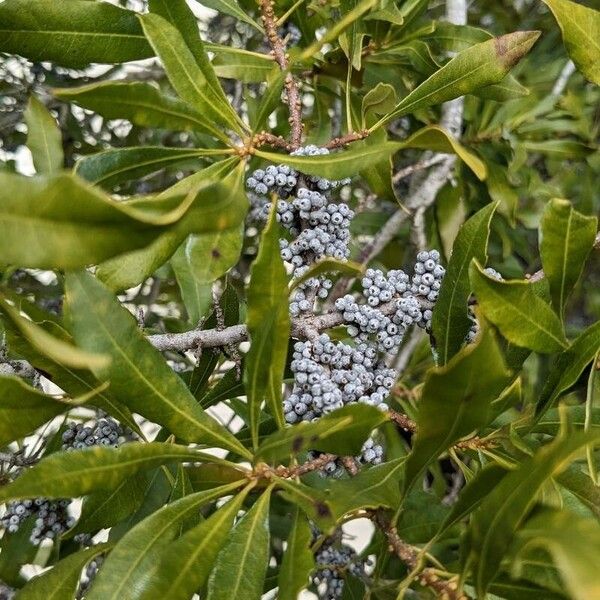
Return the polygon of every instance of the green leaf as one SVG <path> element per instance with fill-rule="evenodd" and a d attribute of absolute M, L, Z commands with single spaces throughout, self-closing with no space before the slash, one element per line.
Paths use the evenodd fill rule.
<path fill-rule="evenodd" d="M 583 371 L 594 358 L 600 346 L 600 321 L 590 326 L 573 341 L 569 348 L 560 354 L 554 363 L 541 393 L 536 412 L 541 415 L 550 407 L 561 394 L 575 384 Z"/>
<path fill-rule="evenodd" d="M 490 463 L 483 468 L 465 485 L 448 515 L 445 519 L 436 535 L 436 539 L 438 538 L 451 527 L 465 518 L 477 508 L 488 494 L 493 490 L 507 473 L 506 469 L 495 463 Z"/>
<path fill-rule="evenodd" d="M 234 520 L 246 496 L 243 490 L 208 518 L 182 535 L 179 539 L 164 547 L 157 557 L 155 568 L 149 573 L 144 573 L 141 581 L 136 583 L 136 588 L 140 588 L 141 593 L 137 597 L 149 600 L 161 597 L 177 600 L 189 600 L 205 583 L 213 567 L 218 554 L 231 532 Z"/>
<path fill-rule="evenodd" d="M 263 32 L 262 27 L 258 24 L 240 8 L 238 2 L 235 0 L 202 0 L 201 4 L 217 11 L 234 17 L 256 28 L 259 32 Z"/>
<path fill-rule="evenodd" d="M 267 81 L 267 88 L 265 92 L 260 98 L 260 102 L 255 114 L 250 114 L 249 116 L 252 127 L 253 133 L 259 132 L 266 126 L 269 116 L 280 106 L 284 80 L 284 74 L 280 72 L 271 73 L 271 77 Z"/>
<path fill-rule="evenodd" d="M 436 459 L 445 451 L 462 438 L 486 425 L 489 420 L 491 403 L 510 382 L 510 374 L 505 367 L 501 351 L 491 330 L 484 329 L 478 340 L 466 347 L 449 361 L 445 366 L 432 369 L 427 374 L 418 408 L 417 419 L 417 433 L 415 437 L 412 451 L 407 458 L 404 487 L 405 491 L 409 489 L 430 462 Z"/>
<path fill-rule="evenodd" d="M 115 202 L 71 175 L 62 174 L 51 177 L 28 178 L 4 172 L 0 174 L 0 252 L 4 262 L 26 267 L 73 269 L 99 262 L 110 257 L 148 244 L 156 233 L 156 229 L 138 221 Z"/>
<path fill-rule="evenodd" d="M 596 520 L 584 518 L 566 510 L 558 511 L 547 510 L 533 517 L 518 534 L 514 551 L 516 555 L 512 570 L 514 574 L 519 574 L 519 564 L 521 556 L 525 556 L 535 549 L 541 549 L 550 554 L 571 596 L 575 600 L 587 600 L 600 596 L 600 526 Z"/>
<path fill-rule="evenodd" d="M 288 286 L 289 278 L 280 255 L 279 238 L 279 229 L 274 208 L 262 235 L 258 254 L 252 265 L 247 297 L 248 304 L 246 321 L 251 344 L 246 359 L 244 374 L 245 389 L 250 407 L 251 431 L 254 448 L 258 447 L 258 428 L 262 403 L 265 399 L 271 413 L 280 429 L 284 424 L 281 396 L 281 392 L 290 330 L 290 321 L 288 299 Z"/>
<path fill-rule="evenodd" d="M 201 506 L 232 493 L 244 484 L 245 479 L 230 484 L 189 495 L 157 510 L 144 520 L 138 523 L 121 538 L 107 558 L 97 576 L 91 590 L 87 595 L 87 600 L 132 600 L 139 597 L 134 582 L 140 582 L 155 565 L 157 557 L 161 556 L 164 548 L 180 533 L 180 525 L 196 514 Z"/>
<path fill-rule="evenodd" d="M 135 13 L 104 2 L 90 2 L 86 0 L 70 0 L 66 3 L 49 0 L 10 0 L 0 5 L 0 51 L 12 54 L 19 54 L 33 61 L 51 61 L 65 67 L 78 68 L 91 63 L 116 63 L 147 58 L 154 54 L 145 39 Z"/>
<path fill-rule="evenodd" d="M 60 339 L 47 332 L 44 328 L 25 318 L 21 317 L 17 309 L 13 307 L 0 295 L 0 310 L 4 315 L 35 350 L 50 359 L 62 365 L 76 369 L 89 369 L 106 367 L 110 361 L 110 356 L 86 351 Z"/>
<path fill-rule="evenodd" d="M 291 455 L 310 450 L 317 450 L 345 455 L 358 455 L 364 442 L 373 430 L 388 419 L 384 413 L 374 407 L 360 404 L 352 404 L 337 410 L 313 422 L 305 422 L 277 431 L 266 438 L 255 453 L 257 457 L 269 462 L 275 462 Z"/>
<path fill-rule="evenodd" d="M 88 533 L 111 527 L 133 514 L 141 505 L 145 495 L 147 483 L 147 472 L 140 472 L 125 479 L 118 485 L 109 491 L 99 490 L 92 493 L 85 497 L 82 504 L 81 514 L 76 525 L 68 533 L 69 539 L 80 533 Z"/>
<path fill-rule="evenodd" d="M 383 159 L 392 155 L 402 147 L 402 143 L 386 142 L 372 146 L 366 146 L 359 142 L 354 142 L 350 149 L 319 156 L 295 156 L 262 151 L 257 149 L 255 155 L 268 161 L 277 164 L 281 163 L 286 164 L 304 173 L 315 175 L 335 180 L 353 176 L 359 171 L 367 169 Z"/>
<path fill-rule="evenodd" d="M 516 470 L 507 474 L 481 503 L 471 522 L 470 535 L 470 553 L 469 562 L 475 581 L 478 597 L 484 597 L 488 587 L 497 572 L 518 527 L 535 502 L 537 495 L 544 484 L 550 477 L 561 472 L 591 443 L 597 443 L 600 438 L 600 433 L 570 432 L 542 448 L 533 456 L 524 460 Z"/>
<path fill-rule="evenodd" d="M 110 289 L 114 291 L 125 290 L 141 283 L 151 276 L 155 271 L 169 260 L 185 238 L 185 233 L 176 229 L 167 231 L 159 235 L 146 247 L 119 255 L 100 264 L 95 275 Z"/>
<path fill-rule="evenodd" d="M 74 102 L 82 107 L 96 112 L 108 119 L 128 119 L 132 124 L 142 127 L 150 127 L 178 131 L 197 131 L 204 132 L 227 141 L 220 130 L 215 127 L 207 117 L 180 100 L 166 95 L 153 84 L 144 82 L 118 82 L 109 81 L 73 88 L 52 89 L 53 95 L 63 100 Z"/>
<path fill-rule="evenodd" d="M 86 272 L 67 275 L 65 300 L 74 336 L 81 346 L 108 354 L 113 359 L 109 366 L 94 371 L 98 379 L 109 381 L 113 395 L 134 411 L 163 426 L 182 440 L 216 445 L 248 457 L 248 452 L 225 427 L 219 424 L 202 410 L 189 391 L 182 379 L 173 372 L 161 355 L 146 339 L 133 317 L 100 282 Z"/>
<path fill-rule="evenodd" d="M 295 507 L 293 513 L 291 529 L 287 541 L 287 546 L 282 559 L 278 580 L 278 600 L 297 600 L 301 591 L 308 585 L 309 576 L 315 565 L 314 555 L 311 549 L 312 534 L 309 521 L 299 508 Z"/>
<path fill-rule="evenodd" d="M 463 146 L 445 130 L 441 127 L 436 125 L 430 125 L 419 130 L 407 139 L 401 143 L 401 148 L 418 148 L 430 150 L 443 153 L 454 153 L 467 165 L 480 180 L 485 180 L 487 173 L 485 163 L 474 154 L 469 151 Z"/>
<path fill-rule="evenodd" d="M 471 264 L 469 273 L 472 287 L 480 307 L 485 317 L 498 327 L 503 336 L 512 343 L 542 353 L 552 353 L 561 351 L 568 346 L 560 320 L 548 305 L 534 291 L 531 283 L 524 281 L 499 281 L 485 273 L 476 261 Z"/>
<path fill-rule="evenodd" d="M 0 378 L 0 447 L 34 432 L 40 426 L 57 416 L 71 409 L 73 404 L 61 401 L 61 399 L 49 396 L 33 388 L 17 377 L 4 377 Z"/>
<path fill-rule="evenodd" d="M 134 179 L 138 179 L 164 168 L 184 163 L 198 165 L 202 157 L 221 155 L 230 153 L 225 149 L 216 149 L 210 150 L 190 148 L 169 148 L 161 146 L 144 146 L 140 147 L 117 148 L 111 149 L 84 157 L 77 162 L 75 169 L 77 175 L 93 184 L 109 189 L 118 184 Z"/>
<path fill-rule="evenodd" d="M 411 92 L 387 115 L 370 129 L 374 129 L 399 117 L 431 105 L 440 104 L 451 99 L 471 93 L 478 89 L 501 81 L 509 71 L 530 49 L 541 33 L 534 31 L 519 31 L 495 38 L 470 47 L 460 53 Z"/>
<path fill-rule="evenodd" d="M 235 526 L 231 531 L 225 544 L 218 556 L 215 567 L 208 581 L 207 600 L 258 600 L 262 597 L 263 585 L 270 557 L 269 546 L 269 505 L 271 488 L 268 488 L 259 498 L 254 505 Z"/>
<path fill-rule="evenodd" d="M 279 69 L 272 56 L 242 49 L 214 44 L 208 44 L 207 49 L 215 53 L 215 57 L 212 63 L 216 74 L 220 77 L 233 79 L 248 83 L 260 83 L 268 80 L 270 75 Z"/>
<path fill-rule="evenodd" d="M 42 102 L 33 96 L 31 96 L 24 115 L 28 130 L 27 145 L 32 154 L 33 162 L 38 173 L 51 173 L 62 169 L 64 158 L 63 154 L 61 132 L 54 118 Z"/>
<path fill-rule="evenodd" d="M 32 515 L 23 522 L 16 533 L 11 533 L 4 531 L 0 544 L 0 576 L 2 581 L 10 586 L 17 587 L 23 584 L 23 580 L 20 574 L 22 565 L 33 563 L 37 554 L 38 548 L 31 544 L 30 538 L 34 525 L 35 518 Z"/>
<path fill-rule="evenodd" d="M 190 232 L 201 233 L 225 230 L 239 226 L 243 221 L 247 211 L 248 203 L 244 187 L 244 164 L 232 158 L 214 164 L 182 180 L 161 194 L 159 199 L 179 194 L 188 194 L 196 187 L 201 190 L 194 200 L 192 205 L 177 225 L 156 238 L 152 244 L 141 250 L 134 251 L 110 260 L 99 266 L 97 273 L 98 277 L 114 290 L 126 289 L 142 282 L 170 258 Z"/>
<path fill-rule="evenodd" d="M 334 513 L 329 498 L 329 494 L 324 491 L 308 486 L 298 481 L 287 479 L 274 478 L 280 489 L 279 495 L 288 502 L 297 505 L 307 516 L 312 521 L 323 531 L 332 531 L 335 525 L 335 520 Z"/>
<path fill-rule="evenodd" d="M 203 68 L 197 63 L 198 53 L 193 53 L 179 31 L 164 18 L 156 14 L 147 14 L 139 17 L 146 35 L 162 62 L 169 80 L 174 88 L 182 99 L 200 112 L 221 125 L 242 133 L 244 129 L 243 123 L 234 111 L 224 96 L 224 92 L 219 93 L 214 88 L 214 84 L 209 74 L 207 78 L 207 70 L 212 68 L 206 59 L 207 68 Z"/>
<path fill-rule="evenodd" d="M 74 598 L 77 590 L 82 570 L 90 560 L 110 549 L 111 544 L 98 544 L 70 555 L 56 563 L 52 568 L 33 578 L 16 594 L 15 600 L 64 600 L 68 598 Z"/>
<path fill-rule="evenodd" d="M 240 227 L 232 229 L 199 235 L 191 235 L 179 248 L 172 257 L 171 263 L 181 290 L 182 295 L 189 319 L 193 324 L 197 324 L 206 313 L 212 304 L 212 284 L 229 270 L 238 260 L 241 250 L 243 239 L 243 231 Z"/>
<path fill-rule="evenodd" d="M 549 7 L 557 21 L 561 30 L 564 44 L 569 55 L 575 64 L 585 77 L 600 86 L 600 12 L 568 0 L 542 0 Z"/>
<path fill-rule="evenodd" d="M 549 283 L 552 300 L 555 309 L 562 318 L 568 296 L 580 277 L 587 257 L 593 246 L 597 228 L 598 221 L 596 217 L 587 217 L 576 211 L 569 201 L 557 199 L 553 199 L 546 205 L 541 222 L 541 232 L 540 251 L 544 273 Z"/>
<path fill-rule="evenodd" d="M 12 321 L 4 320 L 4 326 L 9 347 L 32 364 L 37 370 L 44 373 L 55 384 L 73 398 L 79 396 L 93 398 L 93 405 L 104 410 L 143 437 L 138 426 L 127 407 L 115 400 L 107 389 L 102 389 L 102 384 L 86 369 L 75 369 L 61 364 L 47 357 L 45 351 L 37 351 L 30 340 L 25 337 Z M 72 339 L 65 330 L 56 325 L 50 328 L 50 323 L 45 323 L 45 327 L 51 332 L 54 337 L 61 337 L 71 344 Z M 81 401 L 81 397 L 73 403 L 79 405 Z M 21 310 L 26 311 L 21 302 Z"/>
<path fill-rule="evenodd" d="M 361 107 L 364 126 L 370 126 L 376 119 L 376 115 L 385 114 L 393 109 L 397 102 L 397 97 L 395 89 L 392 85 L 380 82 L 372 89 L 367 92 L 363 98 Z"/>
<path fill-rule="evenodd" d="M 469 279 L 469 267 L 473 258 L 484 264 L 487 258 L 487 248 L 491 221 L 497 205 L 491 203 L 480 210 L 462 225 L 454 242 L 452 253 L 442 283 L 438 300 L 433 311 L 432 326 L 440 364 L 444 365 L 455 355 L 463 344 L 472 322 L 468 317 L 468 301 L 471 291 Z"/>
<path fill-rule="evenodd" d="M 594 367 L 590 371 L 588 382 L 585 406 L 585 421 L 584 430 L 587 431 L 594 427 L 594 411 L 596 407 L 600 408 L 599 404 L 600 396 L 600 370 L 595 366 L 600 364 L 600 349 L 594 358 Z M 592 446 L 587 448 L 587 460 L 590 476 L 600 491 L 600 483 L 598 479 L 598 471 L 596 458 Z"/>
<path fill-rule="evenodd" d="M 356 175 L 358 171 L 364 172 L 377 163 L 388 158 L 400 150 L 407 148 L 418 148 L 434 150 L 446 153 L 456 153 L 473 171 L 480 179 L 484 179 L 486 175 L 486 169 L 484 163 L 476 156 L 467 150 L 449 135 L 445 130 L 438 126 L 427 126 L 401 142 L 391 142 L 382 140 L 375 144 L 368 143 L 369 140 L 353 143 L 351 149 L 313 157 L 278 154 L 256 150 L 255 155 L 272 162 L 286 164 L 304 173 L 334 179 L 340 179 Z"/>
<path fill-rule="evenodd" d="M 332 42 L 338 38 L 342 33 L 356 21 L 377 4 L 379 0 L 360 0 L 353 8 L 347 12 L 338 20 L 333 23 L 326 31 L 324 35 L 310 45 L 301 52 L 299 56 L 299 60 L 312 60 L 317 53 L 322 49 L 324 45 Z"/>
<path fill-rule="evenodd" d="M 400 503 L 401 495 L 402 474 L 405 464 L 405 457 L 401 457 L 382 464 L 361 470 L 355 477 L 345 480 L 335 480 L 331 482 L 328 497 L 329 503 L 334 512 L 335 518 L 339 519 L 346 514 L 361 508 L 371 508 L 386 507 L 396 509 Z"/>
<path fill-rule="evenodd" d="M 5 501 L 11 499 L 45 497 L 52 498 L 78 497 L 100 489 L 105 490 L 113 489 L 119 485 L 127 478 L 141 470 L 175 462 L 206 460 L 210 455 L 200 452 L 196 449 L 180 445 L 155 442 L 150 443 L 130 442 L 117 448 L 96 446 L 84 449 L 51 454 L 23 473 L 9 485 L 0 488 L 0 500 Z"/>

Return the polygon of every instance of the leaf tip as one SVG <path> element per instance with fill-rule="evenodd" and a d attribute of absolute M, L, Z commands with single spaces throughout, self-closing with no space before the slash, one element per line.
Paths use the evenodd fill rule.
<path fill-rule="evenodd" d="M 496 53 L 502 64 L 508 69 L 516 65 L 523 56 L 528 53 L 541 34 L 541 31 L 533 30 L 535 31 L 519 31 L 501 36 L 494 39 L 494 45 Z"/>

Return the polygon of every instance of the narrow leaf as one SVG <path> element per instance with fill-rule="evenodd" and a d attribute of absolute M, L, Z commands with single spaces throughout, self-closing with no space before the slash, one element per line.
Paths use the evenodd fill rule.
<path fill-rule="evenodd" d="M 278 600 L 297 600 L 301 591 L 308 585 L 309 576 L 315 565 L 314 555 L 311 549 L 312 534 L 309 521 L 297 506 L 293 511 L 292 523 L 281 565 L 278 581 Z"/>
<path fill-rule="evenodd" d="M 86 0 L 70 0 L 66 3 L 49 0 L 11 0 L 0 5 L 0 51 L 11 54 L 19 54 L 33 61 L 51 61 L 66 67 L 79 68 L 91 63 L 116 63 L 147 58 L 153 55 L 152 49 L 145 39 L 135 13 L 105 2 L 90 2 Z"/>
<path fill-rule="evenodd" d="M 267 488 L 253 506 L 236 525 L 230 533 L 225 545 L 219 554 L 215 566 L 208 583 L 207 600 L 258 600 L 262 597 L 264 581 L 269 560 L 269 505 L 271 488 Z"/>
<path fill-rule="evenodd" d="M 143 581 L 144 576 L 155 567 L 157 557 L 161 555 L 163 550 L 179 533 L 181 524 L 195 515 L 202 506 L 230 494 L 243 485 L 246 481 L 241 481 L 189 495 L 157 510 L 137 524 L 122 537 L 107 558 L 96 578 L 91 590 L 87 595 L 87 600 L 131 600 L 139 598 L 135 585 L 135 581 Z"/>
<path fill-rule="evenodd" d="M 263 232 L 257 257 L 252 266 L 248 296 L 247 322 L 251 345 L 246 360 L 244 378 L 250 411 L 252 440 L 255 448 L 258 444 L 258 428 L 262 403 L 264 399 L 279 428 L 284 426 L 281 398 L 283 378 L 290 328 L 290 320 L 288 304 L 288 283 L 289 279 L 280 255 L 279 240 L 279 227 L 273 209 L 267 226 Z"/>
<path fill-rule="evenodd" d="M 548 305 L 532 290 L 532 284 L 526 281 L 500 281 L 487 275 L 476 261 L 470 267 L 470 276 L 471 284 L 479 305 L 485 317 L 498 327 L 503 336 L 512 343 L 542 353 L 558 352 L 568 347 L 560 320 Z"/>
<path fill-rule="evenodd" d="M 534 31 L 520 31 L 512 33 L 477 44 L 461 52 L 400 101 L 393 111 L 381 119 L 372 129 L 374 129 L 399 117 L 431 105 L 440 104 L 444 102 L 473 92 L 478 89 L 501 81 L 509 71 L 531 48 L 541 33 Z"/>
<path fill-rule="evenodd" d="M 0 500 L 43 497 L 53 498 L 78 497 L 100 489 L 107 490 L 113 489 L 128 477 L 143 469 L 148 469 L 173 462 L 204 460 L 210 456 L 190 447 L 156 442 L 149 443 L 131 442 L 116 448 L 99 446 L 67 452 L 54 453 L 44 458 L 33 467 L 25 471 L 9 485 L 0 488 Z"/>
<path fill-rule="evenodd" d="M 30 386 L 18 377 L 0 377 L 0 448 L 12 441 L 18 440 L 34 432 L 37 428 L 59 415 L 69 410 L 74 405 L 62 401 L 58 398 L 47 395 Z"/>
<path fill-rule="evenodd" d="M 182 295 L 189 319 L 193 324 L 197 324 L 206 313 L 212 304 L 212 284 L 229 270 L 238 261 L 243 241 L 243 230 L 239 228 L 198 235 L 190 235 L 175 253 L 171 261 Z"/>
<path fill-rule="evenodd" d="M 563 41 L 569 55 L 580 71 L 591 81 L 600 85 L 600 12 L 578 3 L 567 0 L 543 0 L 552 12 L 558 23 L 562 33 Z"/>
<path fill-rule="evenodd" d="M 108 354 L 113 358 L 109 366 L 94 371 L 100 380 L 110 381 L 112 394 L 133 410 L 162 425 L 184 441 L 215 445 L 248 456 L 248 452 L 225 427 L 219 424 L 202 410 L 189 391 L 182 379 L 174 373 L 157 350 L 147 341 L 133 317 L 100 282 L 86 272 L 66 275 L 66 304 L 74 336 L 82 347 Z"/>
<path fill-rule="evenodd" d="M 166 95 L 153 84 L 144 82 L 118 82 L 108 81 L 79 87 L 55 89 L 52 91 L 53 95 L 63 100 L 74 102 L 84 108 L 94 111 L 108 119 L 128 119 L 132 124 L 142 127 L 150 127 L 178 131 L 196 131 L 205 132 L 222 139 L 223 135 L 211 122 L 207 117 L 180 100 Z"/>
<path fill-rule="evenodd" d="M 549 478 L 565 469 L 590 443 L 599 443 L 600 432 L 576 433 L 560 437 L 537 452 L 534 456 L 524 460 L 516 470 L 507 474 L 487 497 L 483 500 L 473 518 L 470 531 L 470 561 L 479 598 L 484 597 L 485 593 L 510 545 L 516 530 L 532 506 L 541 488 Z"/>
<path fill-rule="evenodd" d="M 541 233 L 540 252 L 545 275 L 548 280 L 553 304 L 556 311 L 562 317 L 568 296 L 580 277 L 587 257 L 593 246 L 597 228 L 598 221 L 596 217 L 587 217 L 576 211 L 568 200 L 553 199 L 547 205 L 541 221 Z"/>
<path fill-rule="evenodd" d="M 409 489 L 430 462 L 436 459 L 444 452 L 463 437 L 476 431 L 488 423 L 491 403 L 510 382 L 510 374 L 505 367 L 501 351 L 491 330 L 485 328 L 477 342 L 466 347 L 444 366 L 430 370 L 426 378 L 417 415 L 417 430 L 412 451 L 407 459 L 404 486 L 405 491 Z"/>
<path fill-rule="evenodd" d="M 168 148 L 160 146 L 146 146 L 141 147 L 115 148 L 84 157 L 77 162 L 75 169 L 77 175 L 93 184 L 109 189 L 118 184 L 134 179 L 138 179 L 168 167 L 188 163 L 197 167 L 202 157 L 223 154 L 228 154 L 227 150 L 219 149 L 209 150 L 190 148 Z"/>
<path fill-rule="evenodd" d="M 162 553 L 156 560 L 157 567 L 150 573 L 143 574 L 143 593 L 138 597 L 148 600 L 163 597 L 172 600 L 187 600 L 204 585 L 209 576 L 219 552 L 231 534 L 233 523 L 246 496 L 242 491 L 207 519 L 188 531 L 181 537 L 164 548 Z"/>
<path fill-rule="evenodd" d="M 183 100 L 221 125 L 233 129 L 239 133 L 243 131 L 240 120 L 227 101 L 223 102 L 223 97 L 214 90 L 179 31 L 164 18 L 156 14 L 147 14 L 139 17 L 146 35 L 162 62 L 170 82 Z"/>
<path fill-rule="evenodd" d="M 38 173 L 50 173 L 62 169 L 64 159 L 62 145 L 61 132 L 55 120 L 43 103 L 32 95 L 24 114 L 28 130 L 27 145 L 32 154 L 33 162 Z"/>
<path fill-rule="evenodd" d="M 348 405 L 325 416 L 313 422 L 303 422 L 292 427 L 287 427 L 272 434 L 265 439 L 256 452 L 256 456 L 266 461 L 273 462 L 284 459 L 291 454 L 296 454 L 310 450 L 317 450 L 345 455 L 358 455 L 364 442 L 373 430 L 387 420 L 386 414 L 376 408 L 359 404 Z"/>
<path fill-rule="evenodd" d="M 15 596 L 15 600 L 64 600 L 75 597 L 83 568 L 95 557 L 110 549 L 111 544 L 98 544 L 72 554 L 61 560 L 48 570 L 30 580 Z"/>
<path fill-rule="evenodd" d="M 109 356 L 86 351 L 51 334 L 39 325 L 21 316 L 18 311 L 0 296 L 0 310 L 6 318 L 10 320 L 12 324 L 34 349 L 48 358 L 62 365 L 76 369 L 89 369 L 106 367 L 110 361 Z"/>
<path fill-rule="evenodd" d="M 462 225 L 454 242 L 453 249 L 433 313 L 432 326 L 440 364 L 444 366 L 463 344 L 471 324 L 468 314 L 468 299 L 472 289 L 469 280 L 469 266 L 474 258 L 484 265 L 487 257 L 487 247 L 491 220 L 498 204 L 488 204 Z"/>

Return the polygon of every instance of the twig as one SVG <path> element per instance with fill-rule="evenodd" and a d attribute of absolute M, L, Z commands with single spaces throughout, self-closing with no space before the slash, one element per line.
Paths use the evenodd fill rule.
<path fill-rule="evenodd" d="M 273 477 L 286 478 L 293 478 L 301 476 L 307 473 L 322 469 L 330 462 L 335 461 L 338 457 L 332 454 L 322 454 L 317 457 L 299 465 L 288 467 L 280 465 L 274 468 L 264 463 L 259 463 L 249 475 L 251 477 L 270 479 Z"/>
<path fill-rule="evenodd" d="M 383 511 L 379 510 L 372 513 L 372 519 L 375 523 L 385 535 L 388 542 L 390 551 L 395 553 L 407 566 L 410 570 L 415 573 L 417 579 L 422 585 L 430 588 L 439 594 L 439 597 L 448 600 L 468 600 L 468 596 L 458 592 L 458 585 L 456 581 L 447 581 L 439 577 L 433 568 L 424 568 L 420 571 L 420 565 L 419 554 L 414 548 L 399 537 L 397 529 L 386 517 Z"/>
<path fill-rule="evenodd" d="M 294 147 L 286 140 L 282 136 L 278 136 L 268 132 L 263 131 L 254 136 L 252 143 L 252 147 L 259 147 L 265 144 L 284 149 L 286 152 L 290 152 L 294 150 Z"/>
<path fill-rule="evenodd" d="M 289 70 L 289 66 L 288 57 L 286 53 L 286 45 L 277 32 L 277 20 L 274 13 L 273 7 L 274 5 L 273 0 L 259 0 L 259 4 L 261 12 L 261 19 L 265 29 L 266 35 L 272 50 L 273 57 L 283 72 L 288 71 L 285 78 L 284 85 L 286 92 L 289 111 L 289 121 L 291 129 L 291 144 L 295 149 L 301 145 L 303 131 L 302 114 L 302 104 L 299 89 L 297 83 Z"/>
<path fill-rule="evenodd" d="M 226 346 L 232 344 L 238 344 L 249 339 L 246 325 L 240 324 L 220 329 L 200 330 L 196 329 L 181 333 L 156 334 L 148 336 L 148 340 L 160 351 L 172 350 L 177 351 L 185 351 L 200 346 L 204 348 Z M 320 332 L 344 324 L 343 313 L 337 311 L 333 311 L 328 313 L 311 317 L 301 317 L 292 320 L 291 334 L 295 339 L 314 339 Z M 379 307 L 383 314 L 389 316 L 397 310 L 395 298 L 393 300 Z M 431 308 L 432 304 L 425 300 L 419 300 L 424 308 Z"/>
<path fill-rule="evenodd" d="M 340 148 L 353 142 L 361 140 L 369 136 L 370 131 L 366 129 L 358 132 L 352 132 L 339 137 L 336 137 L 332 139 L 323 146 L 324 148 L 331 149 Z"/>
<path fill-rule="evenodd" d="M 561 71 L 552 89 L 551 94 L 554 96 L 560 96 L 563 92 L 571 76 L 575 70 L 575 66 L 572 60 L 569 59 Z"/>
<path fill-rule="evenodd" d="M 419 171 L 426 169 L 439 163 L 445 160 L 445 156 L 437 154 L 430 158 L 429 159 L 420 161 L 401 169 L 394 174 L 391 181 L 396 184 L 401 180 Z"/>
<path fill-rule="evenodd" d="M 479 436 L 474 436 L 472 437 L 458 442 L 452 446 L 456 449 L 465 450 L 475 450 L 493 447 L 496 445 L 494 440 L 480 438 Z M 417 426 L 416 422 L 406 415 L 390 409 L 387 414 L 391 420 L 404 430 L 414 433 L 417 433 Z"/>

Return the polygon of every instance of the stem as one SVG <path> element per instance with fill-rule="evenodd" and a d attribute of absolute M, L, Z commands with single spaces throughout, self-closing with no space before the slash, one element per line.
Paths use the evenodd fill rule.
<path fill-rule="evenodd" d="M 259 5 L 261 12 L 261 19 L 263 23 L 268 41 L 271 47 L 273 56 L 282 71 L 287 72 L 284 84 L 286 90 L 287 102 L 289 109 L 289 119 L 291 130 L 291 144 L 295 149 L 301 145 L 303 131 L 302 116 L 302 105 L 300 93 L 297 83 L 289 70 L 288 56 L 286 52 L 286 45 L 277 32 L 277 20 L 275 16 L 273 7 L 274 5 L 273 0 L 259 0 Z"/>
<path fill-rule="evenodd" d="M 420 567 L 419 554 L 414 548 L 399 537 L 397 529 L 385 515 L 383 511 L 379 510 L 372 514 L 372 519 L 375 523 L 385 535 L 389 544 L 389 549 L 399 557 L 416 576 L 421 585 L 428 587 L 437 592 L 440 598 L 444 598 L 448 600 L 468 600 L 468 596 L 463 594 L 458 591 L 458 585 L 456 581 L 446 581 L 440 578 L 436 569 L 430 567 L 422 569 Z"/>
<path fill-rule="evenodd" d="M 153 346 L 161 351 L 171 350 L 178 351 L 184 351 L 200 347 L 204 348 L 219 347 L 240 343 L 248 339 L 248 332 L 245 323 L 220 329 L 200 330 L 196 329 L 181 333 L 172 333 L 151 335 L 147 338 Z M 314 339 L 320 332 L 344 324 L 343 313 L 337 311 L 333 311 L 325 314 L 309 317 L 300 317 L 292 320 L 291 335 L 297 339 Z M 388 317 L 397 310 L 396 298 L 378 308 Z M 431 303 L 421 299 L 421 303 L 424 308 L 431 308 Z"/>

